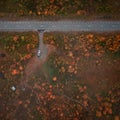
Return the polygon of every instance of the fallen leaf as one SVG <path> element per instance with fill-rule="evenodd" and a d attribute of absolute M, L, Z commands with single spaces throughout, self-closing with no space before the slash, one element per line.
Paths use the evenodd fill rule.
<path fill-rule="evenodd" d="M 109 115 L 110 114 L 112 114 L 112 109 L 110 107 L 108 110 Z"/>
<path fill-rule="evenodd" d="M 86 95 L 85 93 L 83 96 L 84 99 L 87 99 L 88 97 L 87 93 Z"/>
<path fill-rule="evenodd" d="M 21 70 L 22 72 L 23 68 L 22 66 L 21 66 L 19 66 L 19 70 Z"/>
<path fill-rule="evenodd" d="M 21 101 L 18 101 L 19 106 L 20 105 L 24 102 L 20 100 Z"/>
<path fill-rule="evenodd" d="M 52 79 L 53 81 L 57 81 L 57 77 L 53 77 Z"/>
<path fill-rule="evenodd" d="M 88 105 L 88 101 L 84 100 L 83 103 L 83 104 L 86 108 Z"/>
<path fill-rule="evenodd" d="M 115 116 L 114 119 L 115 120 L 120 120 L 120 117 L 119 116 Z"/>
<path fill-rule="evenodd" d="M 16 75 L 19 74 L 19 71 L 15 69 L 13 70 L 12 71 L 12 75 Z"/>
<path fill-rule="evenodd" d="M 97 117 L 101 117 L 102 115 L 103 114 L 99 111 L 96 111 L 96 115 Z"/>
<path fill-rule="evenodd" d="M 73 53 L 70 51 L 68 54 L 69 57 L 73 57 Z"/>
<path fill-rule="evenodd" d="M 18 40 L 18 36 L 14 36 L 13 39 L 14 42 L 17 42 Z"/>

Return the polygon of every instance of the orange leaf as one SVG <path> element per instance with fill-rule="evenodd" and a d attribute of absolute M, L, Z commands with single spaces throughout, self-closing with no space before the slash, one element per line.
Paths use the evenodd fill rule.
<path fill-rule="evenodd" d="M 27 44 L 27 49 L 29 52 L 30 48 L 30 44 Z"/>
<path fill-rule="evenodd" d="M 115 116 L 114 120 L 120 120 L 120 117 L 119 116 Z"/>
<path fill-rule="evenodd" d="M 85 107 L 88 106 L 88 102 L 85 100 L 84 99 L 83 104 Z"/>
<path fill-rule="evenodd" d="M 53 79 L 53 81 L 57 81 L 57 77 L 53 77 L 52 81 Z"/>
<path fill-rule="evenodd" d="M 31 58 L 31 54 L 28 54 L 24 56 L 24 60 Z"/>
<path fill-rule="evenodd" d="M 19 106 L 20 105 L 24 102 L 20 100 L 21 101 L 18 101 Z"/>
<path fill-rule="evenodd" d="M 21 66 L 19 66 L 19 70 L 21 70 L 22 72 L 23 68 L 22 66 Z"/>
<path fill-rule="evenodd" d="M 101 117 L 102 115 L 103 114 L 99 111 L 96 111 L 96 115 L 97 117 Z"/>
<path fill-rule="evenodd" d="M 83 96 L 84 99 L 87 99 L 88 97 L 87 93 L 86 95 L 85 93 Z"/>
<path fill-rule="evenodd" d="M 15 69 L 13 70 L 12 71 L 12 75 L 16 75 L 20 72 L 19 71 Z"/>
<path fill-rule="evenodd" d="M 18 36 L 14 36 L 13 39 L 14 42 L 17 42 L 18 40 Z"/>

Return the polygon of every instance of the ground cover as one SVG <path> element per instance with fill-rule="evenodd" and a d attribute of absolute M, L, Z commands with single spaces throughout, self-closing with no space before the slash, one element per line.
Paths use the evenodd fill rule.
<path fill-rule="evenodd" d="M 44 33 L 44 43 L 49 45 L 49 51 L 51 51 L 46 60 L 41 60 L 36 57 L 36 49 L 38 45 L 38 37 L 37 33 L 33 32 L 28 33 L 0 33 L 0 52 L 5 54 L 0 56 L 0 119 L 5 120 L 10 119 L 10 120 L 14 119 L 18 120 L 22 118 L 24 120 L 38 120 L 54 120 L 58 119 L 62 120 L 66 119 L 81 120 L 90 120 L 94 119 L 107 120 L 119 120 L 120 118 L 119 104 L 120 100 L 120 46 L 120 32 L 112 33 L 94 33 L 76 32 L 68 33 L 56 32 Z M 10 88 L 14 86 L 16 90 Z M 24 89 L 22 88 L 24 85 Z"/>
<path fill-rule="evenodd" d="M 0 17 L 4 19 L 5 19 L 5 16 L 8 19 L 13 19 L 17 18 L 20 19 L 20 17 L 23 18 L 28 18 L 39 19 L 44 18 L 48 20 L 58 19 L 71 18 L 82 19 L 80 18 L 87 19 L 93 18 L 104 19 L 119 19 L 120 7 L 119 0 L 117 0 L 113 2 L 113 0 L 105 0 L 107 1 L 101 0 L 88 0 L 90 1 L 84 0 L 62 0 L 43 0 L 45 1 L 39 0 L 1 0 L 0 3 Z M 98 17 L 95 17 L 96 16 Z"/>

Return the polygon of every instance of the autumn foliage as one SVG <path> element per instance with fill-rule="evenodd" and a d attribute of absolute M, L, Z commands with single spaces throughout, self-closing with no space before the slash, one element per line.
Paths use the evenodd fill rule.
<path fill-rule="evenodd" d="M 81 16 L 103 14 L 103 17 L 110 18 L 112 15 L 117 13 L 118 14 L 120 13 L 119 0 L 117 0 L 114 2 L 111 0 L 75 0 L 11 0 L 13 1 L 7 0 L 1 0 L 0 2 L 0 6 L 5 6 L 0 8 L 0 16 L 4 16 L 4 13 L 13 13 L 22 16 L 42 16 L 62 16 L 60 15 L 69 16 L 67 15 Z"/>
<path fill-rule="evenodd" d="M 35 119 L 56 120 L 58 119 L 63 120 L 67 120 L 74 119 L 72 120 L 93 119 L 102 119 L 100 120 L 108 119 L 119 120 L 119 79 L 118 81 L 119 75 L 118 71 L 119 69 L 120 36 L 120 33 L 81 33 L 76 32 L 72 33 L 62 33 L 53 32 L 49 33 L 44 33 L 44 43 L 52 45 L 57 49 L 51 54 L 49 54 L 48 58 L 40 67 L 31 59 L 37 54 L 33 50 L 37 48 L 38 41 L 38 37 L 36 33 L 20 33 L 10 34 L 6 37 L 1 37 L 0 45 L 4 50 L 8 52 L 6 56 L 8 56 L 4 61 L 0 60 L 0 70 L 4 73 L 7 80 L 1 80 L 0 93 L 1 106 L 0 110 L 2 109 L 0 114 L 0 118 L 8 119 L 9 118 L 16 119 L 23 115 L 25 119 Z M 25 71 L 27 67 L 33 69 L 26 65 L 33 65 L 33 67 L 37 66 L 37 71 L 35 71 L 27 77 L 23 75 L 25 75 Z M 14 92 L 10 89 L 12 85 L 17 86 Z M 25 89 L 21 88 L 20 83 L 25 83 Z M 54 0 L 50 0 L 51 4 L 55 1 Z M 7 100 L 6 104 L 3 103 Z M 40 60 L 39 58 L 36 60 Z M 113 72 L 111 75 L 111 71 Z"/>

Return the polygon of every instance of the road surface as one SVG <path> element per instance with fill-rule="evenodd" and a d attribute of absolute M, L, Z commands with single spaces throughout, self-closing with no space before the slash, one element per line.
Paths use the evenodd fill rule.
<path fill-rule="evenodd" d="M 42 21 L 0 21 L 0 31 L 31 31 L 44 30 L 48 32 L 53 31 L 95 31 L 99 32 L 112 31 L 119 31 L 120 29 L 120 21 L 44 21 L 46 22 Z"/>
<path fill-rule="evenodd" d="M 40 50 L 41 54 L 39 58 L 41 58 L 42 59 L 46 57 L 47 53 L 47 49 L 43 42 L 43 34 L 44 32 L 57 31 L 61 31 L 65 32 L 70 31 L 93 31 L 98 32 L 119 31 L 120 29 L 120 21 L 44 21 L 46 22 L 42 21 L 0 21 L 0 31 L 13 31 L 17 32 L 24 31 L 38 31 L 39 33 L 39 45 L 37 54 L 38 56 Z"/>

